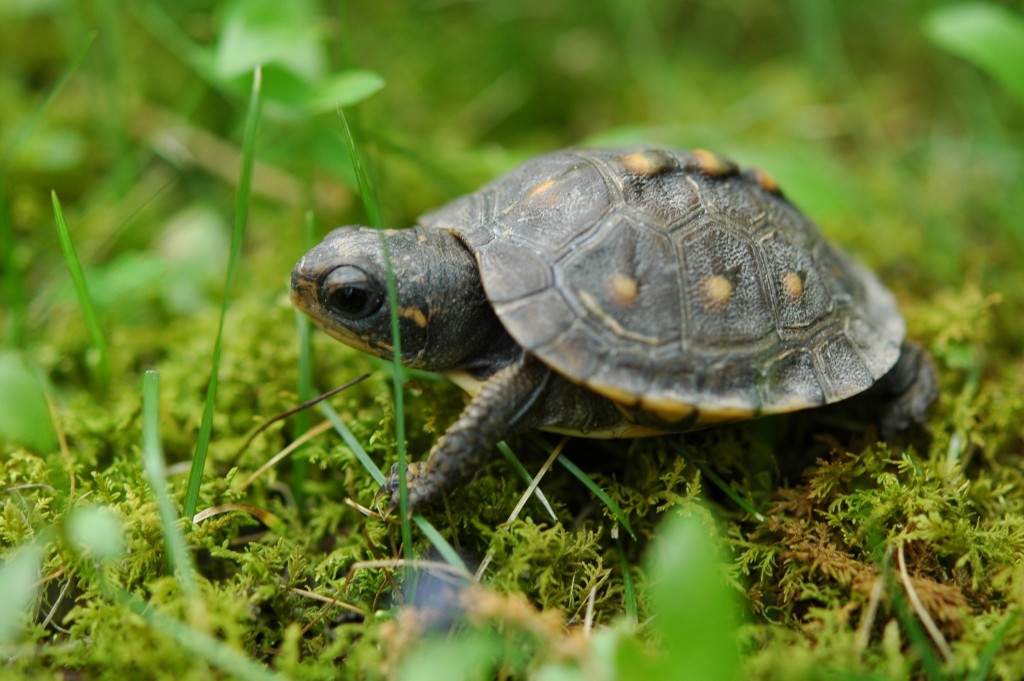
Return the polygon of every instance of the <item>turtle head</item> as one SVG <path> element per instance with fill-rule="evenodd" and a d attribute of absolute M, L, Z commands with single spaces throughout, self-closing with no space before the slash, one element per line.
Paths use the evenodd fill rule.
<path fill-rule="evenodd" d="M 329 334 L 347 345 L 383 358 L 393 357 L 392 324 L 388 280 L 388 258 L 394 275 L 402 362 L 407 366 L 432 370 L 446 370 L 472 362 L 472 354 L 484 352 L 485 326 L 500 326 L 482 291 L 476 260 L 454 235 L 439 229 L 378 230 L 364 227 L 341 227 L 329 233 L 324 240 L 301 258 L 291 273 L 291 297 L 295 306 Z"/>

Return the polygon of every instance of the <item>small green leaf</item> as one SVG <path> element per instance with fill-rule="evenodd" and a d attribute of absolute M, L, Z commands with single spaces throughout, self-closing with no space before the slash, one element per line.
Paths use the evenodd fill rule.
<path fill-rule="evenodd" d="M 315 81 L 323 74 L 325 61 L 320 33 L 311 4 L 308 0 L 293 0 L 287 3 L 274 0 L 239 0 L 228 5 L 224 14 L 224 25 L 216 51 L 215 69 L 220 78 L 229 79 L 251 73 L 256 66 L 275 64 L 306 81 Z"/>
<path fill-rule="evenodd" d="M 17 354 L 3 351 L 0 355 L 0 415 L 0 441 L 26 447 L 40 453 L 52 451 L 56 444 L 56 436 L 50 417 L 43 388 L 38 378 Z"/>
<path fill-rule="evenodd" d="M 0 568 L 0 593 L 4 594 L 5 605 L 0 610 L 0 645 L 14 641 L 21 631 L 26 613 L 36 598 L 37 585 L 40 575 L 41 549 L 33 543 L 9 556 Z"/>
<path fill-rule="evenodd" d="M 87 556 L 101 560 L 119 558 L 125 553 L 125 546 L 122 525 L 118 517 L 108 508 L 97 506 L 87 506 L 75 510 L 68 520 L 67 531 L 69 539 L 78 550 Z"/>
<path fill-rule="evenodd" d="M 1004 7 L 981 2 L 940 7 L 929 13 L 924 20 L 924 31 L 932 41 L 946 50 L 968 61 L 994 78 L 1024 106 L 1024 19 Z"/>
<path fill-rule="evenodd" d="M 738 606 L 735 596 L 724 581 L 718 542 L 698 513 L 692 512 L 685 515 L 671 517 L 660 528 L 647 558 L 651 583 L 649 591 L 650 607 L 654 615 L 652 626 L 658 634 L 660 649 L 654 659 L 642 657 L 635 646 L 625 645 L 620 649 L 619 666 L 623 679 L 700 679 L 704 681 L 733 681 L 739 678 L 739 651 L 736 637 L 738 628 Z"/>
<path fill-rule="evenodd" d="M 434 638 L 428 639 L 407 657 L 403 661 L 396 677 L 401 681 L 432 681 L 443 678 L 449 681 L 455 681 L 491 678 L 502 648 L 501 642 L 497 635 L 490 632 L 476 630 L 454 638 Z"/>
<path fill-rule="evenodd" d="M 307 103 L 308 108 L 316 113 L 331 112 L 341 107 L 347 107 L 363 101 L 383 88 L 385 84 L 383 78 L 373 71 L 362 69 L 349 69 L 326 79 L 313 88 Z"/>

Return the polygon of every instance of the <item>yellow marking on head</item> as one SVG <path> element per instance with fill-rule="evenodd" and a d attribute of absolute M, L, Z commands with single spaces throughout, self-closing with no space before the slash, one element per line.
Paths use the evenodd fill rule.
<path fill-rule="evenodd" d="M 638 284 L 635 279 L 625 274 L 616 272 L 611 275 L 607 281 L 608 289 L 611 295 L 612 299 L 618 306 L 623 308 L 631 306 L 636 300 L 638 293 Z"/>
<path fill-rule="evenodd" d="M 731 162 L 715 153 L 701 149 L 696 149 L 691 152 L 696 160 L 698 170 L 712 177 L 722 177 L 734 173 L 736 169 Z"/>
<path fill-rule="evenodd" d="M 551 189 L 555 184 L 556 180 L 552 178 L 543 181 L 536 185 L 527 192 L 526 198 L 533 198 Z"/>
<path fill-rule="evenodd" d="M 423 328 L 427 327 L 428 320 L 422 310 L 416 307 L 406 307 L 400 309 L 399 313 L 401 317 L 411 319 L 418 327 Z"/>
<path fill-rule="evenodd" d="M 715 274 L 704 278 L 699 285 L 701 295 L 705 306 L 709 311 L 716 312 L 720 312 L 724 310 L 730 301 L 734 288 L 733 284 L 725 276 Z"/>
<path fill-rule="evenodd" d="M 781 192 L 777 182 L 774 177 L 765 171 L 759 168 L 754 168 L 753 170 L 755 178 L 759 186 L 764 190 L 770 193 L 776 194 L 780 194 Z"/>
<path fill-rule="evenodd" d="M 797 273 L 793 271 L 786 271 L 782 277 L 782 283 L 783 289 L 790 299 L 794 301 L 799 300 L 802 296 L 804 292 L 804 285 L 803 278 Z"/>
<path fill-rule="evenodd" d="M 653 177 L 666 171 L 670 166 L 669 160 L 662 155 L 638 151 L 621 156 L 619 159 L 628 172 L 639 175 Z"/>

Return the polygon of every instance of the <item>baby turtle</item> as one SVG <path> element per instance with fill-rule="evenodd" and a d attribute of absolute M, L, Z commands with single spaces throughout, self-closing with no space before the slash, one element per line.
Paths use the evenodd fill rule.
<path fill-rule="evenodd" d="M 298 262 L 292 273 L 292 301 L 329 334 L 352 347 L 389 359 L 393 354 L 385 252 L 389 254 L 396 283 L 402 362 L 410 367 L 443 372 L 473 396 L 465 409 L 421 464 L 409 466 L 409 504 L 423 504 L 479 468 L 505 436 L 531 428 L 599 438 L 631 437 L 691 430 L 715 424 L 831 404 L 874 388 L 884 405 L 883 434 L 922 424 L 937 394 L 934 367 L 919 346 L 904 343 L 905 327 L 893 296 L 869 270 L 826 242 L 812 223 L 784 198 L 772 178 L 759 170 L 744 170 L 714 153 L 645 147 L 633 149 L 573 149 L 536 157 L 480 189 L 422 217 L 413 229 L 377 230 L 359 226 L 337 228 Z M 395 471 L 384 489 L 398 499 Z"/>

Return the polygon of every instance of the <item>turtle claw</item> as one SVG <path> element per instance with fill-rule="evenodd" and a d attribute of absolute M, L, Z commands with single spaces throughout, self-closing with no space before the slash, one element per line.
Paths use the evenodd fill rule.
<path fill-rule="evenodd" d="M 382 510 L 382 515 L 388 518 L 400 505 L 400 480 L 397 462 L 391 468 L 383 484 L 375 495 L 374 504 L 381 510 L 381 501 L 384 496 L 388 498 L 387 504 Z M 413 508 L 422 499 L 422 495 L 418 493 L 418 484 L 425 476 L 426 466 L 422 463 L 409 463 L 406 468 L 406 478 L 409 495 L 409 509 Z"/>

